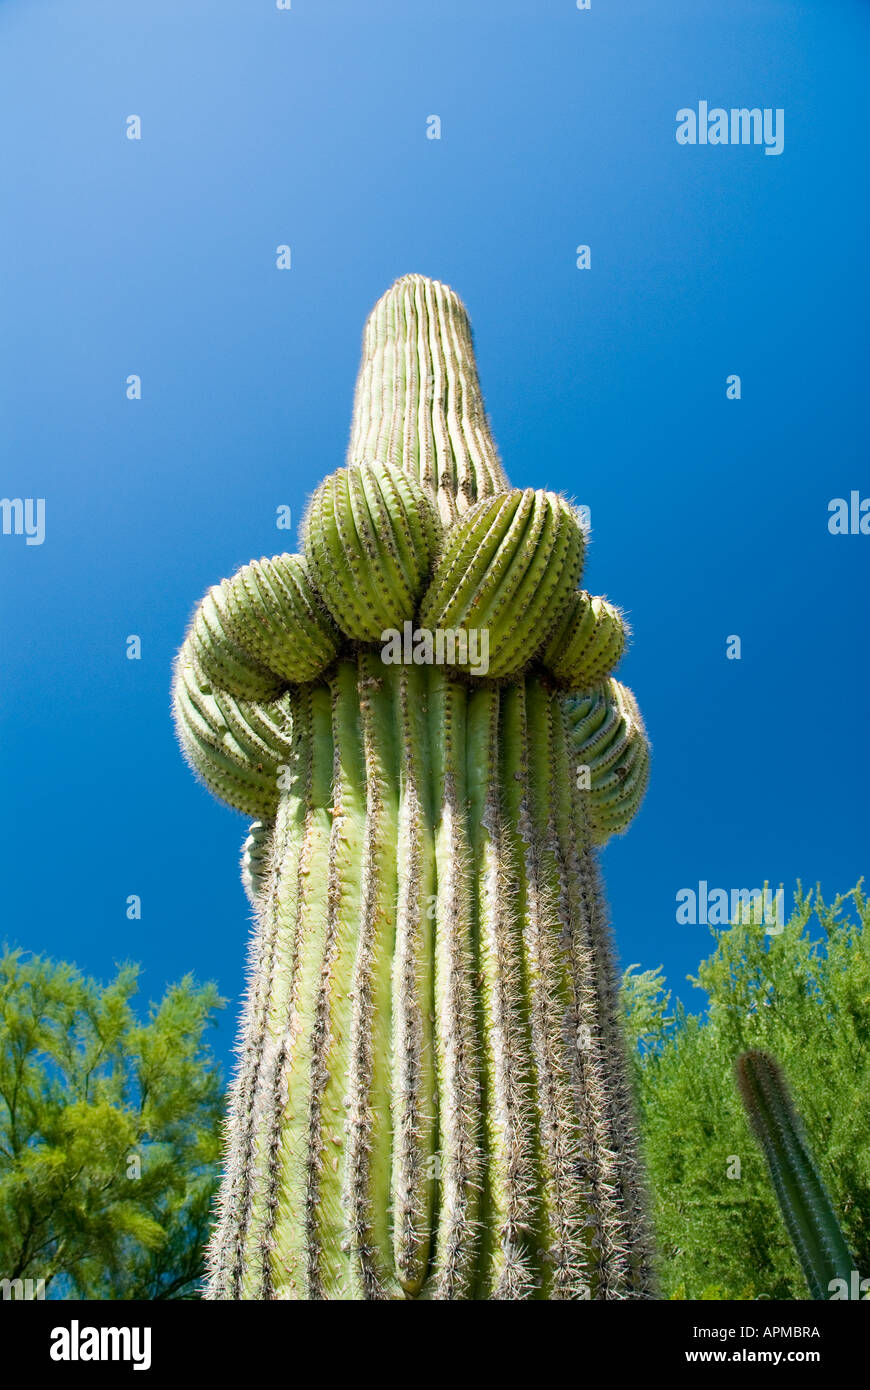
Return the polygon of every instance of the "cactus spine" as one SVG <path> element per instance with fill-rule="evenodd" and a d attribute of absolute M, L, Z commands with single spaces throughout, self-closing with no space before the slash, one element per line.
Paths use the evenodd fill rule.
<path fill-rule="evenodd" d="M 646 789 L 648 748 L 633 696 L 608 674 L 623 645 L 618 611 L 578 590 L 585 539 L 572 507 L 554 494 L 509 488 L 488 430 L 464 307 L 447 286 L 407 275 L 380 300 L 366 328 L 347 465 L 317 489 L 303 529 L 303 554 L 254 563 L 205 597 L 176 663 L 175 708 L 182 747 L 197 773 L 223 800 L 256 818 L 243 853 L 243 878 L 257 914 L 227 1132 L 225 1173 L 209 1258 L 209 1298 L 487 1299 L 641 1298 L 652 1294 L 651 1260 L 625 1057 L 617 1023 L 617 979 L 593 850 L 629 822 Z M 416 620 L 413 658 L 388 660 L 383 634 Z M 475 628 L 489 636 L 488 672 L 464 659 Z M 443 664 L 426 641 L 447 627 L 453 643 Z"/>
<path fill-rule="evenodd" d="M 849 1289 L 855 1264 L 842 1233 L 830 1199 L 811 1154 L 801 1122 L 794 1107 L 782 1069 L 770 1055 L 762 1051 L 748 1051 L 740 1056 L 736 1065 L 738 1087 L 752 1129 L 764 1153 L 779 1206 L 813 1299 L 822 1300 L 830 1298 L 834 1281 L 841 1280 Z"/>

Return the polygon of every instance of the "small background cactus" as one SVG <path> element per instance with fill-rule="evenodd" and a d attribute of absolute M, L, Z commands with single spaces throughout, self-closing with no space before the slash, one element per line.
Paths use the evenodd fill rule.
<path fill-rule="evenodd" d="M 585 537 L 573 508 L 557 494 L 509 488 L 486 422 L 465 310 L 452 290 L 420 276 L 406 276 L 377 303 L 366 328 L 347 466 L 325 480 L 311 500 L 300 553 L 252 562 L 203 598 L 178 658 L 173 699 L 181 744 L 194 769 L 219 797 L 255 819 L 244 850 L 243 877 L 257 914 L 227 1130 L 226 1169 L 209 1260 L 211 1298 L 628 1298 L 653 1294 L 651 1256 L 625 1053 L 617 1019 L 617 979 L 593 849 L 628 824 L 646 789 L 649 750 L 633 695 L 609 674 L 625 643 L 619 610 L 579 589 Z M 476 674 L 458 646 L 450 668 L 421 660 L 390 665 L 381 658 L 382 634 L 411 620 L 419 630 L 488 635 L 488 671 Z"/>
<path fill-rule="evenodd" d="M 780 1065 L 767 1053 L 753 1049 L 742 1054 L 736 1064 L 737 1083 L 749 1123 L 763 1151 L 779 1206 L 813 1299 L 824 1300 L 831 1298 L 836 1281 L 842 1281 L 842 1288 L 851 1289 L 856 1263 L 848 1248 L 832 1204 L 810 1150 L 804 1128 L 795 1109 Z"/>

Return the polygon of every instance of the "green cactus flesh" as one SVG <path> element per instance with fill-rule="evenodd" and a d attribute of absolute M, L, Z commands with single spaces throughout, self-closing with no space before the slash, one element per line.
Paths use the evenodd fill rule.
<path fill-rule="evenodd" d="M 809 1148 L 804 1128 L 793 1104 L 783 1072 L 776 1060 L 763 1051 L 743 1052 L 735 1065 L 738 1087 L 752 1131 L 762 1148 L 783 1219 L 799 1260 L 813 1300 L 830 1299 L 836 1280 L 849 1289 L 856 1262 L 850 1253 L 829 1196 Z"/>
<path fill-rule="evenodd" d="M 617 980 L 594 849 L 628 824 L 645 791 L 649 753 L 635 699 L 609 672 L 624 643 L 619 611 L 579 590 L 585 539 L 573 507 L 554 493 L 509 488 L 486 423 L 464 307 L 450 289 L 419 276 L 407 276 L 382 297 L 367 323 L 348 462 L 315 492 L 303 529 L 303 554 L 253 562 L 204 598 L 177 660 L 173 703 L 182 747 L 195 771 L 220 798 L 256 819 L 244 848 L 243 880 L 256 909 L 249 978 L 227 1126 L 225 1170 L 209 1257 L 208 1298 L 482 1299 L 647 1298 L 653 1292 L 650 1250 L 625 1054 L 617 1020 Z M 460 643 L 441 664 L 424 645 L 411 660 L 386 660 L 383 634 L 404 627 L 488 638 L 488 667 L 476 669 Z"/>

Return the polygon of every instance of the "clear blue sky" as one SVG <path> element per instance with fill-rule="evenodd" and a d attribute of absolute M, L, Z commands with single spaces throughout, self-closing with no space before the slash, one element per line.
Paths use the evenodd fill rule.
<path fill-rule="evenodd" d="M 622 962 L 663 963 L 670 984 L 700 1005 L 684 978 L 709 950 L 708 929 L 675 924 L 675 894 L 683 887 L 821 883 L 828 893 L 851 887 L 867 867 L 869 537 L 828 534 L 828 500 L 870 490 L 866 448 L 867 202 L 866 77 L 870 8 L 863 0 L 596 0 L 582 13 L 571 0 L 423 5 L 296 0 L 288 13 L 269 0 L 0 0 L 0 424 L 3 496 L 46 498 L 45 543 L 0 535 L 2 626 L 2 932 L 105 978 L 123 957 L 143 962 L 146 995 L 191 969 L 233 998 L 217 1043 L 227 1057 L 242 977 L 249 914 L 236 867 L 246 823 L 208 797 L 181 762 L 168 715 L 171 659 L 204 588 L 251 558 L 288 548 L 273 519 L 283 503 L 298 517 L 313 486 L 343 462 L 362 325 L 369 308 L 398 274 L 416 271 L 450 282 L 471 310 L 487 407 L 511 482 L 563 490 L 592 509 L 593 540 L 584 581 L 628 610 L 636 641 L 619 674 L 636 690 L 655 747 L 651 790 L 634 827 L 603 858 Z M 785 150 L 676 144 L 676 111 L 699 103 L 785 109 Z M 142 921 L 126 920 L 126 896 L 142 895 Z M 125 400 L 128 374 L 142 376 L 142 401 Z M 292 245 L 292 270 L 275 270 L 278 244 Z M 742 376 L 742 400 L 725 400 L 728 374 Z M 577 244 L 592 246 L 592 269 L 575 269 Z M 742 660 L 725 659 L 728 635 L 742 637 Z M 441 116 L 442 140 L 426 140 L 428 115 Z M 128 115 L 141 116 L 142 140 L 125 138 Z M 142 660 L 127 660 L 125 639 L 141 636 Z"/>

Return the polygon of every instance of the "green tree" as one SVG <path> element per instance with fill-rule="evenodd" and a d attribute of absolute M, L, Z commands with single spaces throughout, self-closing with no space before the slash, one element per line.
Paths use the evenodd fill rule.
<path fill-rule="evenodd" d="M 0 958 L 0 1278 L 44 1280 L 48 1296 L 94 1299 L 195 1298 L 218 1170 L 223 1087 L 203 1033 L 223 1001 L 213 984 L 196 985 L 190 975 L 168 989 L 160 1004 L 150 1004 L 146 1023 L 139 1020 L 129 1002 L 138 989 L 139 967 L 125 964 L 106 987 L 81 975 L 74 966 L 6 948 Z"/>
<path fill-rule="evenodd" d="M 861 1276 L 870 1276 L 870 1150 L 870 908 L 860 886 L 826 905 L 819 891 L 804 896 L 799 884 L 792 916 L 779 934 L 770 935 L 746 920 L 714 933 L 715 949 L 690 980 L 709 994 L 708 1009 L 691 1016 L 680 1006 L 669 1012 L 670 999 L 660 970 L 642 972 L 632 965 L 623 978 L 623 1002 L 628 1029 L 635 1042 L 634 1067 L 665 1296 L 689 1298 L 807 1298 L 807 1289 L 778 1209 L 761 1151 L 752 1138 L 734 1080 L 734 1061 L 746 1049 L 764 1049 L 780 1060 Z"/>

